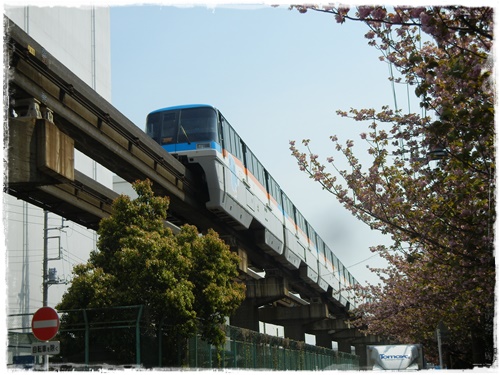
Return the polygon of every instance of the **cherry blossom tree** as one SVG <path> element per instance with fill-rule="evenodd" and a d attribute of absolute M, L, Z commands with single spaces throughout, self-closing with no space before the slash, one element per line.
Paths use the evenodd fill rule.
<path fill-rule="evenodd" d="M 406 114 L 389 108 L 339 110 L 336 114 L 366 124 L 366 131 L 359 136 L 372 160 L 370 167 L 363 167 L 354 149 L 354 141 L 331 136 L 335 154 L 322 161 L 313 151 L 310 140 L 304 140 L 301 147 L 291 140 L 290 149 L 300 168 L 334 196 L 356 217 L 374 229 L 391 236 L 394 244 L 390 247 L 374 246 L 371 250 L 380 254 L 390 265 L 385 269 L 371 269 L 382 278 L 379 285 L 358 286 L 358 293 L 368 297 L 353 316 L 353 323 L 371 333 L 389 337 L 402 342 L 420 342 L 426 344 L 428 353 L 437 348 L 435 332 L 438 325 L 447 329 L 448 358 L 454 358 L 454 367 L 467 367 L 474 363 L 493 363 L 495 264 L 494 251 L 495 190 L 494 117 L 494 84 L 492 77 L 493 8 L 484 7 L 404 7 L 360 6 L 356 8 L 306 5 L 293 5 L 299 12 L 314 11 L 331 14 L 339 24 L 348 21 L 364 22 L 368 28 L 366 35 L 369 44 L 381 52 L 381 60 L 395 67 L 399 73 L 394 82 L 412 85 L 423 112 Z"/>

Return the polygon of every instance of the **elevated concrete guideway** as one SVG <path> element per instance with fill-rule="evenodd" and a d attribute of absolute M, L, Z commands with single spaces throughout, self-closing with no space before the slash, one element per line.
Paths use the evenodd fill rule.
<path fill-rule="evenodd" d="M 8 165 L 5 192 L 90 228 L 97 229 L 100 220 L 110 215 L 112 202 L 118 194 L 74 169 L 74 149 L 79 150 L 126 181 L 151 179 L 155 194 L 170 197 L 169 220 L 177 225 L 188 223 L 195 225 L 202 231 L 213 228 L 242 259 L 240 264 L 241 278 L 247 285 L 247 299 L 232 320 L 232 324 L 259 331 L 259 320 L 284 325 L 287 337 L 304 341 L 304 333 L 315 333 L 319 344 L 331 348 L 331 340 L 338 341 L 340 350 L 350 351 L 351 343 L 361 342 L 363 335 L 352 327 L 337 327 L 339 320 L 347 320 L 349 307 L 343 305 L 329 293 L 319 291 L 303 280 L 299 270 L 289 270 L 257 246 L 252 236 L 244 231 L 237 231 L 222 221 L 206 209 L 203 198 L 205 194 L 200 179 L 151 139 L 117 110 L 53 57 L 40 45 L 9 20 L 4 18 L 7 36 L 4 40 L 9 61 L 8 82 L 8 98 L 9 102 L 7 155 Z"/>

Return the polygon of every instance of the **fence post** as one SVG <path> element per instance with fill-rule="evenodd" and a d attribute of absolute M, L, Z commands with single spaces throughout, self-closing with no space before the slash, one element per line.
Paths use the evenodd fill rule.
<path fill-rule="evenodd" d="M 160 323 L 158 331 L 158 366 L 161 367 L 162 367 L 162 345 L 163 327 L 164 317 L 162 317 L 160 321 Z"/>
<path fill-rule="evenodd" d="M 213 345 L 209 344 L 209 364 L 210 368 L 213 368 L 212 350 L 212 346 Z"/>
<path fill-rule="evenodd" d="M 195 338 L 194 342 L 195 346 L 195 368 L 198 368 L 198 336 L 196 331 L 194 338 Z"/>
<path fill-rule="evenodd" d="M 139 366 L 141 362 L 140 342 L 140 320 L 142 316 L 143 305 L 139 305 L 139 310 L 137 315 L 136 326 L 136 365 Z"/>
<path fill-rule="evenodd" d="M 257 367 L 257 344 L 256 339 L 255 337 L 252 341 L 253 353 L 253 368 L 256 369 Z"/>
<path fill-rule="evenodd" d="M 89 364 L 89 330 L 90 332 L 88 321 L 87 313 L 85 309 L 83 309 L 83 314 L 85 325 L 85 344 L 84 342 L 85 348 L 84 352 L 85 360 L 85 365 L 88 366 Z"/>
<path fill-rule="evenodd" d="M 233 335 L 233 337 L 231 337 L 232 358 L 232 363 L 231 367 L 235 368 L 236 366 L 237 368 L 237 359 L 236 361 L 237 355 L 237 346 L 236 339 Z"/>

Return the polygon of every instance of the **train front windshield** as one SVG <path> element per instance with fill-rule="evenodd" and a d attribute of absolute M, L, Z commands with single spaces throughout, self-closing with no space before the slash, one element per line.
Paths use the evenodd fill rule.
<path fill-rule="evenodd" d="M 212 108 L 208 107 L 199 107 L 197 108 L 185 108 L 160 111 L 149 114 L 147 118 L 146 133 L 161 145 L 178 144 L 191 144 L 199 142 L 218 142 L 217 119 L 216 111 Z"/>

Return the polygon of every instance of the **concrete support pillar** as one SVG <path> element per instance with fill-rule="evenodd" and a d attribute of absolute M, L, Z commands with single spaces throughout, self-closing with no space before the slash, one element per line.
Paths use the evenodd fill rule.
<path fill-rule="evenodd" d="M 368 370 L 368 368 L 366 368 L 368 362 L 366 344 L 354 344 L 356 353 L 360 358 L 359 359 L 360 370 Z"/>
<path fill-rule="evenodd" d="M 332 349 L 332 341 L 333 341 L 330 334 L 326 333 L 318 333 L 314 336 L 316 336 L 316 346 L 318 346 L 323 347 L 328 349 Z"/>
<path fill-rule="evenodd" d="M 290 339 L 292 340 L 305 342 L 305 334 L 304 325 L 300 324 L 290 324 L 286 325 L 285 323 L 284 328 L 284 333 L 285 337 Z"/>
<path fill-rule="evenodd" d="M 234 315 L 230 317 L 230 324 L 237 327 L 249 329 L 256 332 L 259 332 L 259 315 L 258 308 L 252 299 L 246 299 L 240 306 L 236 311 Z"/>
<path fill-rule="evenodd" d="M 349 353 L 350 355 L 351 351 L 351 345 L 350 341 L 338 341 L 338 349 L 340 352 Z"/>
<path fill-rule="evenodd" d="M 283 326 L 285 337 L 299 341 L 305 341 L 305 333 L 308 332 L 308 327 L 312 322 L 323 320 L 328 318 L 328 309 L 326 305 L 321 303 L 308 305 L 289 307 L 268 307 L 260 309 L 259 312 L 260 320 L 266 322 Z"/>
<path fill-rule="evenodd" d="M 264 279 L 255 280 L 253 279 L 247 281 L 246 286 L 246 299 L 237 310 L 234 315 L 230 317 L 230 324 L 237 327 L 249 329 L 253 331 L 259 332 L 259 307 L 276 301 L 288 296 L 288 281 L 281 277 L 271 276 Z M 242 269 L 241 264 L 239 269 Z"/>

